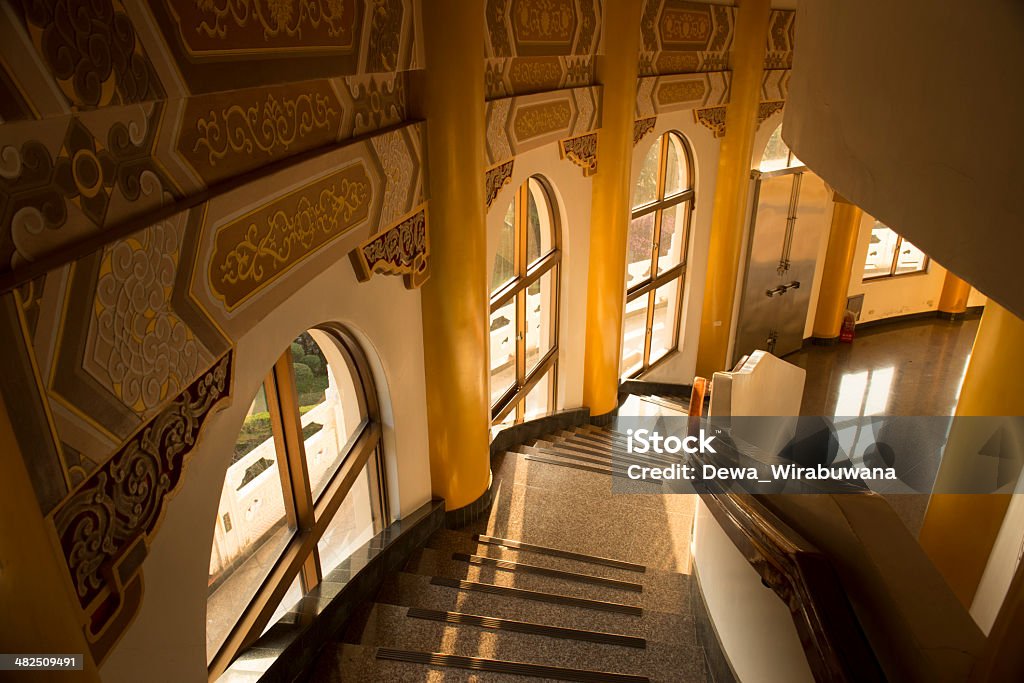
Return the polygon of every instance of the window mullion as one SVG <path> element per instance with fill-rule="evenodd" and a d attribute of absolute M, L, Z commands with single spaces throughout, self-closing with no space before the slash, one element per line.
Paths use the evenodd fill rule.
<path fill-rule="evenodd" d="M 290 348 L 286 348 L 272 370 L 277 390 L 277 399 L 280 410 L 285 456 L 290 484 L 286 497 L 292 499 L 299 533 L 312 529 L 315 524 L 315 514 L 302 433 L 301 415 L 295 381 L 293 360 Z M 303 559 L 300 574 L 303 591 L 307 592 L 315 588 L 321 577 L 318 559 L 315 552 Z"/>
<path fill-rule="evenodd" d="M 902 236 L 897 235 L 897 238 L 889 273 L 890 276 L 895 276 L 900 252 L 903 240 Z"/>
<path fill-rule="evenodd" d="M 652 288 L 648 293 L 648 297 L 645 328 L 644 347 L 642 361 L 642 367 L 646 370 L 649 365 L 651 346 L 655 297 L 656 289 Z"/>

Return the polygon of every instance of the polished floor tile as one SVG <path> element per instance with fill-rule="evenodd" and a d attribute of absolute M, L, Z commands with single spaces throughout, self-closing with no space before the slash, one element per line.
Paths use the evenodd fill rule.
<path fill-rule="evenodd" d="M 979 322 L 976 317 L 964 321 L 952 322 L 936 319 L 924 319 L 881 325 L 859 330 L 852 343 L 832 346 L 812 346 L 786 356 L 786 360 L 806 370 L 807 374 L 801 413 L 806 415 L 843 416 L 870 415 L 949 415 L 953 413 Z"/>

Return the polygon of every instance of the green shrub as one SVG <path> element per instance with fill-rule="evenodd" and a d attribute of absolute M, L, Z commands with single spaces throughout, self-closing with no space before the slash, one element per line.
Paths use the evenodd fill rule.
<path fill-rule="evenodd" d="M 301 345 L 297 342 L 293 342 L 290 346 L 291 352 L 293 359 L 297 360 L 301 358 L 306 355 L 305 351 Z"/>
<path fill-rule="evenodd" d="M 305 355 L 298 361 L 310 368 L 314 375 L 321 376 L 326 374 L 324 361 L 321 357 L 314 355 Z"/>

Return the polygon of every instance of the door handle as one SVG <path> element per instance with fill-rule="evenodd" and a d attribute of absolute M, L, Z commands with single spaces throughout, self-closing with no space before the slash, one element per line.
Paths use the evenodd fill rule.
<path fill-rule="evenodd" d="M 792 281 L 792 282 L 770 289 L 766 290 L 765 295 L 770 298 L 776 295 L 783 295 L 790 289 L 798 289 L 801 285 L 800 281 Z"/>

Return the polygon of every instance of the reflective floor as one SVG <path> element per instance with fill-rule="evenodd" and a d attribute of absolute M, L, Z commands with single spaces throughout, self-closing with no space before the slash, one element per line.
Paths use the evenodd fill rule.
<path fill-rule="evenodd" d="M 980 318 L 974 317 L 955 323 L 937 319 L 923 319 L 859 329 L 853 343 L 830 346 L 813 346 L 787 356 L 786 360 L 807 370 L 801 414 L 831 416 L 881 415 L 949 415 L 953 413 Z"/>
<path fill-rule="evenodd" d="M 953 415 L 980 318 L 976 315 L 966 320 L 951 322 L 938 319 L 923 319 L 859 329 L 852 343 L 832 346 L 812 346 L 787 356 L 786 360 L 805 369 L 807 374 L 801 412 L 805 415 L 837 416 L 876 415 Z M 920 533 L 929 497 L 924 494 L 885 495 L 890 505 L 915 537 Z"/>

